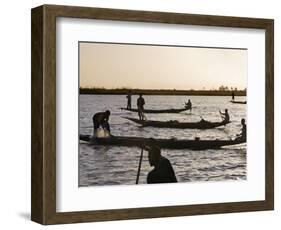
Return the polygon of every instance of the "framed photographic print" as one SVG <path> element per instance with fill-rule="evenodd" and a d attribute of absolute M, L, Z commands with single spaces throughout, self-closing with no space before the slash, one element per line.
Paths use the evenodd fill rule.
<path fill-rule="evenodd" d="M 274 98 L 273 65 L 274 61 L 273 20 L 263 19 L 170 13 L 49 5 L 32 8 L 32 211 L 31 219 L 42 224 L 53 224 L 131 219 L 267 210 L 274 209 Z"/>

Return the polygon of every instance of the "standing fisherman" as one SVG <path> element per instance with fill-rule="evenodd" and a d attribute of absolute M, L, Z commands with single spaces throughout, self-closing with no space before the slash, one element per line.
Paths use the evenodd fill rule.
<path fill-rule="evenodd" d="M 233 90 L 232 93 L 232 100 L 235 100 L 235 95 Z"/>
<path fill-rule="evenodd" d="M 126 95 L 127 101 L 127 109 L 130 110 L 131 108 L 131 96 L 132 98 L 131 89 L 128 93 L 127 97 Z"/>
<path fill-rule="evenodd" d="M 137 104 L 139 119 L 141 120 L 145 120 L 144 109 L 145 101 L 143 97 L 142 98 L 142 94 L 140 94 L 138 99 L 137 100 Z"/>

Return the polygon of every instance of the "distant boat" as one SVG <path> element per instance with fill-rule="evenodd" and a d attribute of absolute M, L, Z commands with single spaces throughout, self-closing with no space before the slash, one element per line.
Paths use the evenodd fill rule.
<path fill-rule="evenodd" d="M 247 102 L 245 101 L 238 101 L 232 100 L 229 102 L 237 104 L 247 104 Z"/>
<path fill-rule="evenodd" d="M 115 136 L 108 138 L 93 138 L 89 135 L 80 135 L 80 140 L 88 142 L 89 144 L 96 145 L 120 146 L 138 147 L 142 147 L 145 145 L 156 145 L 161 148 L 168 149 L 184 149 L 199 150 L 214 149 L 218 149 L 224 146 L 236 145 L 247 142 L 244 140 L 239 139 L 233 140 L 202 140 L 198 139 L 190 140 L 165 139 L 157 139 L 138 137 Z"/>
<path fill-rule="evenodd" d="M 148 109 L 144 109 L 144 111 L 142 112 L 147 113 L 178 113 L 188 110 L 190 110 L 190 108 L 184 107 L 186 108 L 176 109 L 162 109 L 158 110 Z M 132 109 L 122 108 L 120 109 L 125 110 L 133 112 L 138 112 L 138 109 Z"/>
<path fill-rule="evenodd" d="M 214 122 L 213 122 L 202 120 L 198 122 L 187 122 L 169 121 L 165 121 L 145 120 L 141 120 L 133 118 L 127 117 L 122 117 L 129 120 L 130 120 L 143 126 L 148 126 L 162 128 L 166 128 L 189 129 L 210 129 L 225 125 L 231 122 L 228 121 Z"/>

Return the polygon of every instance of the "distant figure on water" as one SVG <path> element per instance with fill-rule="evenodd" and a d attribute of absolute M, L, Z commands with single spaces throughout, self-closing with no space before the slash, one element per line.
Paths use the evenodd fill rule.
<path fill-rule="evenodd" d="M 147 179 L 147 183 L 149 184 L 156 183 L 172 183 L 177 182 L 177 180 L 172 166 L 169 160 L 161 155 L 161 151 L 159 147 L 155 146 L 152 146 L 148 148 L 148 158 L 150 166 L 154 166 L 154 169 L 148 173 Z"/>
<path fill-rule="evenodd" d="M 235 95 L 233 90 L 232 93 L 232 100 L 235 100 Z"/>
<path fill-rule="evenodd" d="M 189 98 L 187 103 L 185 103 L 187 109 L 190 110 L 191 113 L 192 109 L 192 104 L 190 99 Z"/>
<path fill-rule="evenodd" d="M 246 142 L 246 129 L 247 129 L 244 117 L 242 120 L 241 118 L 241 124 L 242 126 L 241 133 L 237 135 L 236 141 L 237 140 L 245 140 Z"/>
<path fill-rule="evenodd" d="M 140 120 L 145 120 L 144 109 L 145 101 L 143 97 L 142 98 L 142 94 L 140 94 L 138 99 L 137 100 L 138 115 Z"/>
<path fill-rule="evenodd" d="M 110 136 L 110 126 L 108 120 L 109 122 L 110 111 L 108 110 L 104 112 L 99 112 L 93 115 L 95 116 L 92 117 L 94 128 L 94 135 L 97 137 L 106 137 Z M 103 133 L 101 136 L 100 133 L 102 133 L 98 131 L 103 131 Z M 101 129 L 103 130 L 100 130 Z"/>
<path fill-rule="evenodd" d="M 228 109 L 225 109 L 225 112 L 223 113 L 220 111 L 219 111 L 223 120 L 223 121 L 228 122 L 230 122 L 230 117 L 228 111 Z"/>
<path fill-rule="evenodd" d="M 131 98 L 132 96 L 131 89 L 128 93 L 127 97 L 126 95 L 127 101 L 127 108 L 128 110 L 131 109 Z"/>

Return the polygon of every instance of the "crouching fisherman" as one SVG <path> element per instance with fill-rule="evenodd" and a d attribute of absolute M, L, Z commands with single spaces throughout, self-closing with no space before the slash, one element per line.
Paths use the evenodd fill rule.
<path fill-rule="evenodd" d="M 110 131 L 110 126 L 108 120 L 109 122 L 110 111 L 108 110 L 104 112 L 99 112 L 93 115 L 95 116 L 92 117 L 94 128 L 94 137 L 101 138 L 105 137 L 109 137 L 111 136 Z"/>
<path fill-rule="evenodd" d="M 154 145 L 155 146 L 147 147 L 146 146 L 146 150 L 148 150 L 148 158 L 150 166 L 154 166 L 154 169 L 148 173 L 147 179 L 147 183 L 149 184 L 154 183 L 172 183 L 177 182 L 177 180 L 172 166 L 169 160 L 161 155 L 161 151 L 160 148 Z"/>

